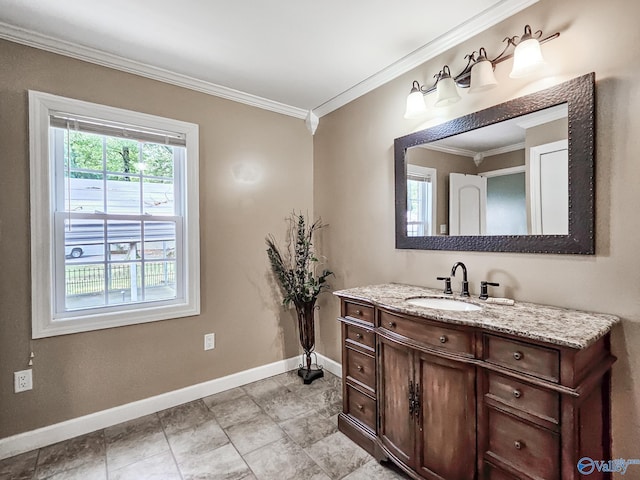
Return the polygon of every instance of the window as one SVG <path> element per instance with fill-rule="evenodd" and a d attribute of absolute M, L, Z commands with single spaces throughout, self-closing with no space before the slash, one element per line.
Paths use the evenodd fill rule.
<path fill-rule="evenodd" d="M 30 111 L 31 184 L 32 299 L 33 337 L 37 338 L 199 314 L 198 132 L 197 125 L 31 91 L 29 95 Z"/>
<path fill-rule="evenodd" d="M 407 237 L 435 235 L 434 223 L 435 215 L 436 169 L 409 164 L 407 167 Z"/>

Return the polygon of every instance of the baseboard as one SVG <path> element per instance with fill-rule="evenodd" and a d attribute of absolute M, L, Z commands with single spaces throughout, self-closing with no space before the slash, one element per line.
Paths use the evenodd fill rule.
<path fill-rule="evenodd" d="M 339 363 L 317 352 L 317 357 L 318 363 L 322 365 L 325 370 L 339 377 L 342 377 L 342 365 Z"/>
<path fill-rule="evenodd" d="M 76 418 L 41 428 L 0 439 L 0 460 L 52 444 L 166 409 L 210 395 L 289 371 L 298 367 L 301 362 L 301 356 L 290 358 L 247 370 L 223 377 L 123 405 Z M 336 370 L 335 365 L 340 365 L 319 354 L 319 360 L 325 361 L 327 370 L 333 374 Z"/>

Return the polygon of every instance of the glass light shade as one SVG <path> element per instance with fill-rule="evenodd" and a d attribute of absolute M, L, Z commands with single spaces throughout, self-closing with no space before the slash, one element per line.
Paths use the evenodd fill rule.
<path fill-rule="evenodd" d="M 406 110 L 404 116 L 405 119 L 414 119 L 422 117 L 427 111 L 426 105 L 424 99 L 423 93 L 417 90 L 418 89 L 413 89 L 411 93 L 408 95 L 406 103 Z"/>
<path fill-rule="evenodd" d="M 446 106 L 455 103 L 461 99 L 460 95 L 458 94 L 457 87 L 453 79 L 449 76 L 443 76 L 437 83 L 437 101 L 435 102 L 435 106 L 438 107 Z"/>
<path fill-rule="evenodd" d="M 521 41 L 516 47 L 514 51 L 514 60 L 512 70 L 510 74 L 510 78 L 521 78 L 529 75 L 546 66 L 546 63 L 543 58 L 538 40 L 534 38 L 528 38 L 528 39 Z"/>
<path fill-rule="evenodd" d="M 485 91 L 496 87 L 498 83 L 495 77 L 492 64 L 490 61 L 486 59 L 479 60 L 473 65 L 471 69 L 470 86 L 469 93 L 475 93 Z"/>

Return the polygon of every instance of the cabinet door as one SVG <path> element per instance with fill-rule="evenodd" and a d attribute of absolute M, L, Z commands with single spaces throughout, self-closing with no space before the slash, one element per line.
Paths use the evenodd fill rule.
<path fill-rule="evenodd" d="M 380 372 L 379 377 L 380 381 L 378 397 L 381 419 L 379 434 L 383 444 L 395 457 L 406 465 L 413 468 L 415 463 L 414 455 L 415 419 L 409 408 L 410 384 L 413 380 L 413 350 L 379 336 L 379 345 L 380 359 L 379 366 Z"/>
<path fill-rule="evenodd" d="M 418 473 L 426 478 L 443 478 L 449 480 L 468 480 L 476 478 L 476 413 L 475 390 L 475 366 L 453 361 L 421 353 L 416 353 L 415 376 L 418 385 L 420 402 L 419 410 L 420 416 L 417 423 L 416 466 Z"/>

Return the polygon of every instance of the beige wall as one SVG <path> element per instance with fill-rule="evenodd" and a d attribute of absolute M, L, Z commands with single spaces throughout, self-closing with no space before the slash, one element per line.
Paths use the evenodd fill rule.
<path fill-rule="evenodd" d="M 477 173 L 481 173 L 486 172 L 525 165 L 525 154 L 524 149 L 508 152 L 487 157 L 485 157 L 478 167 Z"/>
<path fill-rule="evenodd" d="M 283 237 L 286 225 L 284 219 L 293 208 L 312 213 L 312 138 L 300 120 L 0 40 L 0 240 L 0 438 L 230 374 L 296 355 L 298 342 L 292 315 L 282 312 L 268 273 L 264 239 L 267 232 Z M 202 314 L 194 317 L 30 341 L 29 175 L 27 89 L 37 90 L 200 124 L 200 178 Z M 12 372 L 26 368 L 30 350 L 34 352 L 34 391 L 13 394 Z M 230 167 L 238 162 L 250 162 L 262 171 L 262 180 L 253 186 L 234 182 Z M 216 350 L 203 352 L 203 333 L 216 332 Z"/>
<path fill-rule="evenodd" d="M 624 323 L 613 332 L 613 349 L 618 358 L 613 370 L 613 411 L 614 457 L 638 458 L 640 441 L 640 260 L 637 246 L 640 229 L 639 203 L 640 165 L 636 158 L 640 145 L 640 113 L 636 107 L 640 102 L 639 64 L 637 55 L 640 33 L 635 21 L 640 14 L 640 3 L 623 0 L 564 0 L 544 0 L 435 59 L 322 118 L 314 140 L 314 203 L 316 210 L 332 227 L 326 232 L 325 251 L 337 276 L 332 286 L 339 288 L 394 281 L 439 288 L 436 276 L 446 274 L 456 260 L 464 261 L 469 269 L 472 293 L 478 294 L 480 280 L 498 281 L 501 285 L 494 294 L 529 301 L 620 315 Z M 549 33 L 560 31 L 562 36 L 542 47 L 550 67 L 548 80 L 509 80 L 510 61 L 495 68 L 500 87 L 477 96 L 467 96 L 456 104 L 438 112 L 442 122 L 595 70 L 597 81 L 596 256 L 395 250 L 394 221 L 393 138 L 427 127 L 434 121 L 406 121 L 402 116 L 412 80 L 426 81 L 446 63 L 456 70 L 462 67 L 464 55 L 484 45 L 491 56 L 498 53 L 504 37 L 522 33 L 525 23 Z M 322 301 L 319 350 L 334 359 L 340 359 L 340 337 L 336 319 L 340 307 L 336 298 L 325 297 Z"/>

